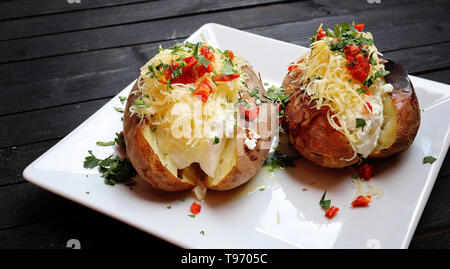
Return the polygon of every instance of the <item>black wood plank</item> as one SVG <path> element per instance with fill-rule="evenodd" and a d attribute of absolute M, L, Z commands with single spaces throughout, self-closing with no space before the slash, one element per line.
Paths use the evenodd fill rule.
<path fill-rule="evenodd" d="M 36 159 L 51 147 L 56 144 L 58 140 L 52 140 L 48 141 L 39 143 L 35 143 L 24 146 L 16 147 L 12 147 L 4 149 L 0 149 L 0 185 L 11 184 L 25 181 L 22 176 L 23 171 L 32 161 Z"/>
<path fill-rule="evenodd" d="M 423 78 L 429 79 L 431 80 L 438 81 L 443 83 L 450 84 L 450 69 L 441 69 L 443 70 L 439 70 L 430 72 L 424 72 L 416 74 L 417 75 Z"/>
<path fill-rule="evenodd" d="M 450 230 L 444 230 L 438 232 L 425 235 L 420 237 L 414 238 L 413 239 L 410 244 L 409 248 L 412 249 L 449 249 L 450 247 Z"/>
<path fill-rule="evenodd" d="M 0 63 L 30 59 L 97 49 L 100 49 L 159 41 L 186 37 L 205 23 L 214 22 L 223 24 L 242 29 L 267 25 L 276 24 L 299 20 L 304 20 L 328 14 L 316 5 L 309 2 L 294 3 L 264 6 L 205 14 L 169 19 L 123 25 L 97 29 L 79 31 L 24 39 L 0 42 Z M 272 16 L 268 14 L 283 14 L 283 16 Z"/>
<path fill-rule="evenodd" d="M 448 195 L 450 192 L 450 176 L 442 177 L 437 179 L 434 186 L 429 199 L 422 215 L 419 223 L 416 230 L 417 233 L 422 233 L 428 231 L 437 229 L 441 227 L 450 225 L 450 208 L 446 206 L 450 203 L 450 196 Z"/>
<path fill-rule="evenodd" d="M 0 20 L 41 15 L 78 10 L 82 10 L 94 8 L 105 7 L 128 4 L 152 1 L 150 0 L 110 0 L 106 1 L 102 0 L 80 0 L 80 4 L 75 3 L 71 4 L 68 2 L 76 2 L 72 0 L 48 0 L 44 1 L 28 0 L 15 0 L 13 1 L 4 1 L 0 2 Z"/>
<path fill-rule="evenodd" d="M 434 45 L 426 46 L 396 51 L 391 51 L 383 54 L 386 58 L 391 59 L 397 62 L 402 64 L 409 73 L 414 74 L 417 72 L 421 72 L 441 68 L 445 68 L 450 66 L 450 57 L 445 56 L 448 52 L 450 48 L 450 42 Z"/>
<path fill-rule="evenodd" d="M 5 40 L 49 34 L 60 33 L 71 31 L 96 28 L 121 24 L 154 20 L 158 19 L 196 14 L 201 13 L 243 7 L 247 8 L 257 5 L 283 2 L 283 0 L 230 0 L 226 1 L 206 0 L 193 0 L 187 1 L 170 0 L 162 2 L 147 2 L 127 5 L 115 6 L 108 8 L 86 10 L 66 13 L 11 20 L 0 22 L 0 32 L 2 33 L 0 40 Z"/>
<path fill-rule="evenodd" d="M 0 82 L 0 100 L 9 100 L 6 104 L 0 107 L 0 115 L 77 102 L 111 96 L 126 85 L 136 76 L 138 67 L 142 65 L 146 59 L 151 58 L 159 43 L 152 43 L 132 48 L 120 48 L 42 59 L 31 61 L 26 64 L 22 62 L 0 65 L 0 77 L 6 78 Z M 407 47 L 415 47 L 437 42 L 450 41 L 450 35 L 442 34 L 442 29 L 450 29 L 450 21 L 442 22 L 439 17 L 435 16 L 437 20 L 422 24 L 412 24 L 393 26 L 386 30 L 375 28 L 373 32 L 379 51 L 397 50 Z M 259 34 L 306 46 L 311 32 L 292 34 L 301 27 L 295 22 L 281 25 L 253 29 L 249 31 Z M 446 53 L 445 45 L 436 47 L 435 51 L 425 50 L 424 54 L 429 53 L 433 56 L 432 66 L 425 70 L 423 65 L 419 65 L 409 71 L 414 72 L 420 72 L 448 66 L 448 57 L 443 57 Z M 317 24 L 308 23 L 308 28 L 317 27 Z M 390 57 L 399 53 L 387 53 L 385 57 Z M 395 38 L 406 34 L 408 38 Z M 163 42 L 164 47 L 173 42 Z M 32 91 L 36 94 L 30 95 L 28 91 Z M 406 61 L 413 57 L 406 56 Z M 391 42 L 394 38 L 397 42 Z M 423 52 L 423 48 L 418 50 Z M 45 69 L 40 68 L 45 65 Z"/>
<path fill-rule="evenodd" d="M 56 138 L 60 138 L 66 135 L 90 116 L 109 100 L 108 98 L 88 102 L 63 106 L 49 109 L 33 111 L 33 112 L 2 117 L 0 120 L 0 128 L 6 131 L 0 137 L 0 141 L 9 136 L 8 142 L 7 140 L 2 141 L 0 148 L 4 147 L 15 146 L 7 143 L 15 142 L 19 145 L 31 143 L 39 141 L 44 141 Z M 14 135 L 17 139 L 12 139 Z"/>
<path fill-rule="evenodd" d="M 365 10 L 343 15 L 332 16 L 328 16 L 324 18 L 316 18 L 309 20 L 270 26 L 266 27 L 259 27 L 247 30 L 257 34 L 269 37 L 304 46 L 308 46 L 310 37 L 317 29 L 322 22 L 325 28 L 333 28 L 333 24 L 338 24 L 345 21 L 347 22 L 366 23 L 365 30 L 371 32 L 374 36 L 376 46 L 380 51 L 397 50 L 411 47 L 450 41 L 450 22 L 445 18 L 450 11 L 450 2 L 437 1 L 432 3 L 421 3 L 408 6 L 408 13 L 402 12 L 405 8 L 401 6 L 396 6 L 383 9 L 371 10 Z"/>
<path fill-rule="evenodd" d="M 0 248 L 25 248 L 23 249 L 49 248 L 62 249 L 66 248 L 68 240 L 73 239 L 79 240 L 81 249 L 104 248 L 135 248 L 139 247 L 148 248 L 174 248 L 175 246 L 116 220 L 73 203 L 67 200 L 63 201 L 59 198 L 54 198 L 46 199 L 36 194 L 33 198 L 28 199 L 31 204 L 20 212 L 16 212 L 20 215 L 35 209 L 34 217 L 39 211 L 44 210 L 44 214 L 50 213 L 50 209 L 54 209 L 53 216 L 62 215 L 56 218 L 43 220 L 41 217 L 36 223 L 0 230 Z M 49 204 L 50 201 L 61 203 L 59 207 Z"/>
<path fill-rule="evenodd" d="M 0 117 L 0 129 L 8 131 L 0 133 L 0 148 L 15 146 L 43 141 L 61 137 L 67 134 L 108 100 L 108 98 L 104 99 L 59 107 L 33 111 Z M 414 48 L 390 52 L 385 54 L 386 57 L 403 64 L 408 71 L 413 72 L 419 72 L 435 68 L 446 67 L 450 67 L 450 57 L 441 57 L 447 53 L 450 43 L 445 43 L 441 44 Z"/>
<path fill-rule="evenodd" d="M 2 202 L 0 206 L 0 213 L 2 217 L 0 220 L 0 230 L 7 228 L 23 225 L 47 219 L 61 214 L 61 218 L 71 214 L 75 214 L 79 210 L 80 206 L 68 200 L 46 191 L 36 186 L 29 183 L 21 183 L 0 188 L 0 198 Z"/>

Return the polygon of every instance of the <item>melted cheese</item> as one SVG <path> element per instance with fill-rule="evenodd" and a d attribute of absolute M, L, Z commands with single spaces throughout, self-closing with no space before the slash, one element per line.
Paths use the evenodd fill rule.
<path fill-rule="evenodd" d="M 140 76 L 138 80 L 138 95 L 145 106 L 131 106 L 130 111 L 137 114 L 142 120 L 147 119 L 151 129 L 155 132 L 156 142 L 163 156 L 159 156 L 163 161 L 167 158 L 179 169 L 186 168 L 196 161 L 207 175 L 214 177 L 219 160 L 227 140 L 234 136 L 235 114 L 235 103 L 238 99 L 239 92 L 242 88 L 246 74 L 242 72 L 243 66 L 249 64 L 235 52 L 233 60 L 234 68 L 242 75 L 238 78 L 227 82 L 217 81 L 217 90 L 209 95 L 207 103 L 193 97 L 193 91 L 203 79 L 201 77 L 194 84 L 185 84 L 177 83 L 171 84 L 172 89 L 168 89 L 166 84 L 161 82 L 158 78 L 153 78 L 148 72 L 149 65 L 157 66 L 161 63 L 168 64 L 180 57 L 188 57 L 193 55 L 188 52 L 178 51 L 174 55 L 170 49 L 163 49 L 142 67 Z M 219 73 L 224 64 L 223 54 L 216 50 L 214 52 L 215 59 L 212 63 L 215 71 Z M 214 73 L 208 73 L 204 76 L 213 77 Z M 215 140 L 219 137 L 219 143 Z"/>

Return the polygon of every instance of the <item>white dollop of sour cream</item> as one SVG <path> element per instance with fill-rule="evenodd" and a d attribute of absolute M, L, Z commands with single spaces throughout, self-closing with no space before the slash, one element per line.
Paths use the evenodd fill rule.
<path fill-rule="evenodd" d="M 345 123 L 349 130 L 354 130 L 353 134 L 357 139 L 352 143 L 357 153 L 362 155 L 365 159 L 376 148 L 384 118 L 383 117 L 383 111 L 382 94 L 391 92 L 394 87 L 390 84 L 386 84 L 379 78 L 375 80 L 375 81 L 370 94 L 365 98 L 367 103 L 369 103 L 372 109 L 371 113 L 367 112 L 365 107 L 354 107 L 350 110 L 347 110 L 341 118 Z M 356 128 L 357 119 L 364 119 L 366 126 Z"/>

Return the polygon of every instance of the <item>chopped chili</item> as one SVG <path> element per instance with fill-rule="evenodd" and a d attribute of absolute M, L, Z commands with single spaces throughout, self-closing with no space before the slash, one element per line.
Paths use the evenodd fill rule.
<path fill-rule="evenodd" d="M 239 105 L 239 111 L 241 115 L 244 115 L 246 121 L 254 121 L 259 113 L 259 106 L 256 106 L 249 109 L 248 110 L 245 106 L 241 105 L 240 107 Z"/>
<path fill-rule="evenodd" d="M 362 24 L 360 24 L 354 25 L 354 28 L 358 30 L 360 32 L 362 32 L 365 25 L 364 23 Z"/>
<path fill-rule="evenodd" d="M 358 177 L 363 179 L 367 181 L 367 180 L 371 180 L 370 179 L 373 174 L 373 170 L 371 165 L 367 163 L 365 163 L 365 164 L 361 166 L 358 175 Z"/>
<path fill-rule="evenodd" d="M 339 208 L 334 206 L 331 206 L 330 208 L 326 210 L 325 215 L 327 217 L 330 219 L 334 217 L 339 210 Z"/>
<path fill-rule="evenodd" d="M 191 213 L 193 213 L 195 215 L 199 214 L 201 210 L 201 205 L 195 202 L 193 202 L 190 208 Z"/>
<path fill-rule="evenodd" d="M 230 81 L 232 80 L 240 77 L 240 74 L 234 74 L 228 75 L 222 74 L 218 74 L 214 76 L 214 80 L 217 81 Z"/>
<path fill-rule="evenodd" d="M 354 207 L 363 207 L 369 205 L 369 204 L 371 201 L 371 197 L 370 195 L 366 196 L 361 195 L 359 196 L 350 204 Z"/>

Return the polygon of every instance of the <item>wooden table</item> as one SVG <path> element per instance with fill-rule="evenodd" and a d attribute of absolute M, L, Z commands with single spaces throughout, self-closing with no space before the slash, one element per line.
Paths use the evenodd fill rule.
<path fill-rule="evenodd" d="M 327 26 L 344 21 L 366 23 L 366 29 L 374 34 L 377 46 L 386 57 L 402 63 L 410 74 L 450 84 L 450 19 L 450 1 L 442 0 L 425 1 L 415 0 L 391 1 L 387 0 L 331 1 L 233 0 L 226 1 L 208 0 L 182 1 L 178 0 L 156 1 L 132 0 L 14 0 L 0 2 L 0 131 L 0 244 L 1 248 L 65 248 L 68 240 L 74 238 L 80 240 L 82 248 L 139 247 L 174 247 L 166 242 L 25 182 L 21 174 L 25 167 L 70 132 L 137 77 L 140 66 L 155 53 L 160 43 L 164 47 L 184 39 L 205 23 L 214 22 L 300 45 L 306 45 L 312 32 L 323 22 Z M 450 248 L 450 159 L 447 155 L 410 247 L 415 248 Z M 448 115 L 443 115 L 443 120 L 448 120 Z"/>

